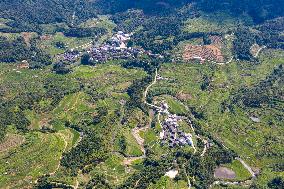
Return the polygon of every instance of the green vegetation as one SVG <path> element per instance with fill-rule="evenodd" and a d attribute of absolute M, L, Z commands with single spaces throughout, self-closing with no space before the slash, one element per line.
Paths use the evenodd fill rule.
<path fill-rule="evenodd" d="M 42 134 L 37 132 L 35 133 L 31 133 L 26 135 L 26 142 L 21 146 L 11 151 L 6 154 L 2 154 L 0 162 L 1 168 L 0 187 L 4 187 L 9 186 L 17 188 L 26 187 L 24 186 L 30 185 L 35 182 L 35 181 L 39 176 L 53 172 L 56 168 L 61 154 L 64 150 L 64 142 L 60 135 L 48 134 Z M 21 180 L 21 182 L 18 181 Z"/>
<path fill-rule="evenodd" d="M 249 179 L 251 177 L 250 173 L 246 170 L 238 160 L 233 160 L 231 164 L 228 164 L 224 165 L 224 166 L 229 168 L 233 170 L 236 174 L 236 176 L 235 180 L 239 180 L 241 181 Z"/>
<path fill-rule="evenodd" d="M 219 179 L 214 177 L 214 170 L 222 165 L 236 172 L 236 178 L 224 180 L 234 185 L 218 184 L 211 188 L 244 188 L 244 183 L 234 183 L 248 180 L 250 188 L 283 188 L 284 173 L 283 112 L 284 77 L 283 40 L 284 22 L 282 1 L 234 0 L 230 2 L 201 0 L 147 0 L 141 1 L 119 0 L 74 1 L 68 0 L 22 0 L 0 1 L 0 188 L 92 188 L 123 189 L 127 188 L 150 189 L 188 188 L 189 181 L 193 189 L 206 189 Z M 180 116 L 178 122 L 181 131 L 192 135 L 192 146 L 171 146 L 169 140 L 160 140 L 162 128 L 168 115 L 157 108 L 163 101 L 168 104 L 170 113 Z M 208 56 L 209 58 L 199 64 L 194 60 L 185 61 L 187 56 L 198 57 L 202 58 Z M 236 157 L 241 158 L 256 174 L 256 178 L 251 179 L 252 175 Z M 164 175 L 171 170 L 179 171 L 174 179 Z M 177 134 L 169 134 L 172 141 L 185 140 Z M 129 40 L 120 39 L 112 36 L 124 32 Z M 220 56 L 225 59 L 217 63 L 207 61 Z M 114 60 L 104 62 L 105 54 Z M 132 49 L 120 50 L 124 44 Z M 114 51 L 121 55 L 117 56 Z"/>

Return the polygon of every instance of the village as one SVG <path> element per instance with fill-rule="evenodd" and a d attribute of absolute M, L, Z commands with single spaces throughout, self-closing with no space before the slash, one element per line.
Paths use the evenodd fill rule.
<path fill-rule="evenodd" d="M 154 54 L 150 51 L 147 51 L 142 48 L 138 47 L 131 47 L 128 43 L 131 39 L 132 33 L 129 34 L 122 31 L 118 31 L 118 32 L 114 34 L 111 38 L 105 41 L 104 43 L 100 44 L 94 42 L 88 43 L 92 47 L 88 48 L 84 48 L 86 49 L 82 51 L 79 51 L 75 49 L 68 50 L 63 54 L 60 56 L 64 61 L 73 62 L 78 60 L 82 54 L 87 53 L 91 56 L 90 61 L 97 63 L 99 62 L 102 63 L 112 60 L 124 60 L 134 58 L 136 58 L 141 55 L 148 55 L 149 57 L 162 58 L 164 57 L 159 54 Z"/>
<path fill-rule="evenodd" d="M 162 127 L 162 132 L 160 132 L 160 134 L 161 144 L 164 145 L 168 142 L 169 147 L 172 148 L 179 146 L 184 146 L 186 145 L 193 146 L 192 136 L 190 133 L 186 133 L 181 130 L 179 126 L 178 121 L 181 121 L 181 117 L 180 117 L 175 114 L 170 114 L 168 110 L 169 107 L 167 103 L 166 102 L 162 102 L 161 106 L 158 110 L 158 113 L 164 115 L 168 116 L 167 117 L 164 122 L 163 121 L 161 125 Z"/>

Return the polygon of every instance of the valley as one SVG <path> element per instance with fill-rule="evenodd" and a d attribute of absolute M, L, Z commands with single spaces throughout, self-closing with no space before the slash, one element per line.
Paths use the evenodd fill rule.
<path fill-rule="evenodd" d="M 66 189 L 213 189 L 242 189 L 283 188 L 284 178 L 284 124 L 284 45 L 283 41 L 284 19 L 282 2 L 246 0 L 228 2 L 195 0 L 133 1 L 125 0 L 107 1 L 103 0 L 93 1 L 50 0 L 22 1 L 0 1 L 0 189 L 28 188 L 43 189 L 59 188 Z"/>

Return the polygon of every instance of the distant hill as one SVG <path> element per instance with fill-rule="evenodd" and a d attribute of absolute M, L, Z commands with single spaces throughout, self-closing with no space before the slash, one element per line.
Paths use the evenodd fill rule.
<path fill-rule="evenodd" d="M 239 15 L 247 12 L 253 19 L 257 23 L 263 22 L 263 21 L 284 15 L 284 1 L 280 0 L 230 0 L 232 1 L 224 0 L 155 0 L 98 0 L 94 1 L 52 0 L 36 0 L 32 1 L 26 0 L 2 0 L 0 3 L 0 17 L 12 20 L 7 25 L 22 31 L 40 31 L 38 24 L 45 24 L 59 22 L 73 23 L 74 21 L 78 22 L 83 21 L 89 18 L 94 17 L 98 14 L 114 14 L 118 12 L 123 12 L 131 8 L 142 9 L 147 14 L 163 15 L 165 16 L 176 11 L 178 7 L 188 3 L 194 3 L 201 10 L 207 12 L 211 12 L 223 10 L 229 11 L 235 15 Z"/>
<path fill-rule="evenodd" d="M 7 24 L 13 28 L 18 28 L 19 30 L 34 31 L 38 31 L 39 29 L 38 24 L 45 24 L 59 22 L 64 22 L 71 23 L 72 18 L 75 11 L 75 18 L 79 20 L 83 20 L 92 17 L 96 17 L 96 10 L 92 9 L 92 4 L 88 1 L 59 0 L 36 0 L 32 1 L 26 0 L 4 0 L 0 2 L 0 17 L 12 20 Z M 80 14 L 76 14 L 76 12 L 80 12 Z"/>

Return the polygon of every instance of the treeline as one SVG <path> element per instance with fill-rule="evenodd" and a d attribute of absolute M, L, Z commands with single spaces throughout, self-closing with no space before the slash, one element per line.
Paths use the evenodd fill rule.
<path fill-rule="evenodd" d="M 143 109 L 144 105 L 143 98 L 144 92 L 147 86 L 153 81 L 156 69 L 159 69 L 160 65 L 160 61 L 157 59 L 137 59 L 133 60 L 130 60 L 126 62 L 125 62 L 121 65 L 125 68 L 141 68 L 149 74 L 145 77 L 141 79 L 135 80 L 127 90 L 127 93 L 130 97 L 130 101 L 128 101 L 127 106 L 130 108 L 138 107 L 142 109 Z"/>
<path fill-rule="evenodd" d="M 98 37 L 106 34 L 107 32 L 108 31 L 104 28 L 95 27 L 89 28 L 78 28 L 70 27 L 72 28 L 65 29 L 63 32 L 65 36 L 70 37 L 76 37 L 80 38 L 87 37 L 93 37 L 97 36 Z"/>
<path fill-rule="evenodd" d="M 129 60 L 127 61 L 122 63 L 122 67 L 127 68 L 141 68 L 150 75 L 154 74 L 156 69 L 159 69 L 161 60 L 157 59 L 145 58 L 146 59 L 140 58 L 141 59 L 137 58 L 139 59 L 135 59 Z"/>
<path fill-rule="evenodd" d="M 29 67 L 32 68 L 40 68 L 51 64 L 51 57 L 47 54 L 38 48 L 36 46 L 36 42 L 33 38 L 30 42 L 30 46 L 27 45 L 23 37 L 19 37 L 13 40 L 10 40 L 4 37 L 0 37 L 0 62 L 12 63 L 20 61 L 27 60 L 29 63 Z"/>
<path fill-rule="evenodd" d="M 284 15 L 284 2 L 281 0 L 233 0 L 229 2 L 222 0 L 166 0 L 162 2 L 158 0 L 146 0 L 142 1 L 122 0 L 113 0 L 107 1 L 103 0 L 99 0 L 97 3 L 97 8 L 101 13 L 106 14 L 114 14 L 118 12 L 123 12 L 129 9 L 142 9 L 146 14 L 151 15 L 168 15 L 172 13 L 175 13 L 177 9 L 183 9 L 185 4 L 186 5 L 190 3 L 195 3 L 196 7 L 200 10 L 205 12 L 226 11 L 236 16 L 239 16 L 245 13 L 249 14 L 257 24 L 266 20 L 276 18 Z"/>
<path fill-rule="evenodd" d="M 261 45 L 265 45 L 270 48 L 275 48 L 284 49 L 284 38 L 282 34 L 282 32 L 284 29 L 284 18 L 282 17 L 283 18 L 279 18 L 272 20 L 267 21 L 261 25 L 255 28 L 262 32 L 260 32 L 257 34 L 256 39 L 257 43 Z"/>
<path fill-rule="evenodd" d="M 84 137 L 83 138 L 76 147 L 72 148 L 69 152 L 63 154 L 63 158 L 61 160 L 61 165 L 67 168 L 68 172 L 73 176 L 77 175 L 78 170 L 84 168 L 85 165 L 93 163 L 93 164 L 97 164 L 103 161 L 107 158 L 107 153 L 105 145 L 104 147 L 103 139 L 99 138 L 94 132 L 93 134 L 91 130 L 88 130 L 88 131 L 84 133 Z"/>
<path fill-rule="evenodd" d="M 118 12 L 123 12 L 129 9 L 142 9 L 146 14 L 151 15 L 167 15 L 171 13 L 175 12 L 174 8 L 180 7 L 186 3 L 189 3 L 193 1 L 191 0 L 163 0 L 165 1 L 161 2 L 158 0 L 145 0 L 141 1 L 123 0 L 111 0 L 107 1 L 103 0 L 98 0 L 97 3 L 97 8 L 100 12 L 102 14 L 114 14 Z"/>
<path fill-rule="evenodd" d="M 235 30 L 235 38 L 233 42 L 233 50 L 236 57 L 237 58 L 241 60 L 255 60 L 255 59 L 251 53 L 251 48 L 253 44 L 256 44 L 270 48 L 280 49 L 284 49 L 284 38 L 281 33 L 281 27 L 283 30 L 284 20 L 280 18 L 275 20 L 269 21 L 264 24 L 257 27 L 255 28 L 259 29 L 259 32 L 255 32 L 251 30 L 247 27 L 239 27 L 239 28 Z"/>
<path fill-rule="evenodd" d="M 194 12 L 190 14 L 186 14 L 187 12 L 180 13 L 178 12 L 164 16 L 150 16 L 146 15 L 139 11 L 133 11 L 129 11 L 125 13 L 116 14 L 112 18 L 117 25 L 116 29 L 128 32 L 132 31 L 136 31 L 131 41 L 135 45 L 140 46 L 146 50 L 150 50 L 154 53 L 162 53 L 169 50 L 172 50 L 179 41 L 184 39 L 182 28 L 183 24 L 183 21 L 192 16 Z M 131 22 L 127 22 L 131 14 L 135 15 L 129 20 L 133 20 Z"/>
<path fill-rule="evenodd" d="M 233 50 L 236 57 L 237 58 L 241 60 L 252 60 L 254 59 L 253 56 L 250 51 L 251 47 L 256 41 L 256 35 L 249 30 L 249 28 L 240 28 L 236 30 L 235 35 L 236 38 L 235 39 L 233 42 Z"/>
<path fill-rule="evenodd" d="M 165 16 L 152 16 L 146 15 L 142 12 L 137 10 L 132 10 L 125 12 L 116 14 L 112 16 L 112 20 L 117 24 L 116 30 L 120 30 L 128 32 L 136 31 L 133 36 L 130 42 L 133 45 L 139 46 L 146 50 L 149 50 L 156 54 L 160 54 L 167 55 L 167 51 L 174 49 L 178 43 L 185 40 L 189 40 L 195 38 L 201 38 L 208 39 L 208 35 L 222 35 L 222 33 L 214 32 L 201 32 L 187 33 L 182 30 L 184 21 L 190 18 L 197 16 L 196 10 L 189 8 L 185 8 L 185 10 L 176 12 Z"/>
<path fill-rule="evenodd" d="M 6 24 L 11 27 L 4 30 L 7 30 L 16 32 L 23 31 L 32 31 L 41 32 L 42 30 L 39 24 L 46 24 L 64 22 L 70 25 L 79 23 L 86 20 L 97 16 L 97 14 L 113 14 L 126 11 L 129 9 L 141 9 L 146 15 L 161 16 L 167 16 L 171 14 L 178 14 L 184 12 L 188 15 L 193 12 L 184 11 L 185 7 L 190 3 L 195 3 L 197 9 L 207 12 L 222 11 L 227 11 L 237 16 L 239 16 L 244 13 L 248 13 L 253 18 L 255 22 L 259 23 L 269 19 L 283 16 L 284 12 L 284 2 L 281 0 L 234 0 L 229 2 L 225 2 L 222 0 L 164 0 L 163 2 L 156 0 L 132 1 L 134 0 L 113 0 L 83 1 L 61 0 L 37 0 L 33 1 L 23 0 L 4 0 L 0 2 L 0 17 L 11 20 Z"/>

